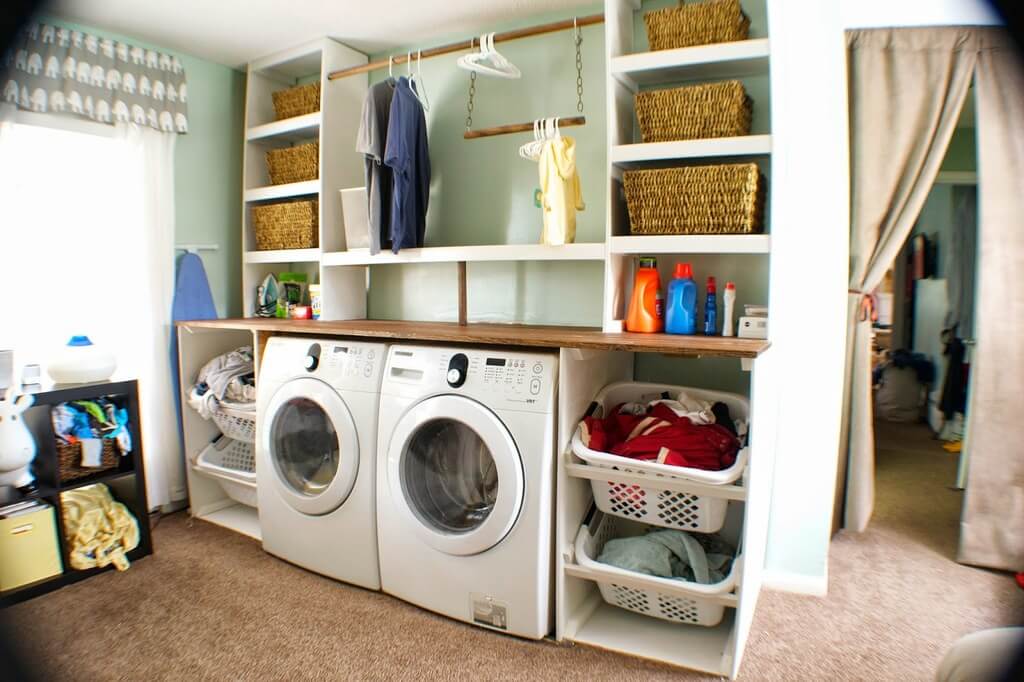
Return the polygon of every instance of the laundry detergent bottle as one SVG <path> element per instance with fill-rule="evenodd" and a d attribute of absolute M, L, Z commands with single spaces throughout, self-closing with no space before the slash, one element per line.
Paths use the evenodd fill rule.
<path fill-rule="evenodd" d="M 697 317 L 697 285 L 693 279 L 692 270 L 690 263 L 677 263 L 675 269 L 673 278 L 668 285 L 665 321 L 665 332 L 672 334 L 678 334 L 691 335 L 696 333 Z"/>
<path fill-rule="evenodd" d="M 662 297 L 660 287 L 660 280 L 655 257 L 642 257 L 635 278 L 632 296 L 626 322 L 626 331 L 651 333 L 663 331 L 663 320 Z"/>
<path fill-rule="evenodd" d="M 717 335 L 717 290 L 715 277 L 712 276 L 707 279 L 706 291 L 704 333 L 706 335 Z"/>

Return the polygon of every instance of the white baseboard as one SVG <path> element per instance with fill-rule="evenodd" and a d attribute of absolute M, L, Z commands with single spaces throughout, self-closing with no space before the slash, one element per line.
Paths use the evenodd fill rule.
<path fill-rule="evenodd" d="M 826 566 L 825 574 L 819 576 L 783 571 L 775 571 L 766 568 L 762 575 L 762 583 L 765 588 L 773 590 L 819 597 L 827 597 L 828 587 L 828 575 Z"/>

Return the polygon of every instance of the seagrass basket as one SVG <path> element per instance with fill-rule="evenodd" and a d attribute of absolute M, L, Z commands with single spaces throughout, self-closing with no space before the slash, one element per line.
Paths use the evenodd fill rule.
<path fill-rule="evenodd" d="M 657 169 L 632 170 L 624 172 L 623 179 L 632 234 L 746 234 L 762 232 L 765 200 L 765 182 L 756 164 L 748 163 Z"/>
<path fill-rule="evenodd" d="M 318 201 L 313 199 L 258 205 L 251 207 L 251 215 L 257 250 L 276 250 L 314 248 L 318 247 Z"/>
<path fill-rule="evenodd" d="M 102 447 L 101 462 L 99 467 L 81 467 L 82 446 L 79 442 L 69 444 L 58 440 L 55 445 L 57 455 L 58 475 L 60 481 L 65 482 L 100 473 L 117 470 L 119 466 L 119 455 L 113 439 L 102 439 Z"/>
<path fill-rule="evenodd" d="M 635 97 L 636 112 L 640 127 L 644 143 L 739 136 L 749 135 L 752 112 L 752 103 L 740 81 L 734 80 L 675 88 L 640 92 Z"/>
<path fill-rule="evenodd" d="M 320 111 L 320 83 L 316 82 L 272 93 L 273 104 L 277 120 L 285 119 Z"/>
<path fill-rule="evenodd" d="M 649 12 L 644 15 L 650 50 L 654 51 L 733 41 L 746 40 L 749 35 L 750 20 L 742 11 L 739 0 L 708 0 L 698 3 L 684 4 L 681 0 L 678 6 Z"/>
<path fill-rule="evenodd" d="M 319 155 L 319 142 L 305 144 L 287 148 L 268 150 L 265 155 L 268 173 L 271 185 L 285 184 L 318 179 Z"/>

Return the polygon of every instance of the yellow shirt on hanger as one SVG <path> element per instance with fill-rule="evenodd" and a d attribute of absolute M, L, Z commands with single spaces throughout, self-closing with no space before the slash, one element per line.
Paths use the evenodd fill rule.
<path fill-rule="evenodd" d="M 539 160 L 539 173 L 542 196 L 543 224 L 541 243 L 548 245 L 562 245 L 574 242 L 576 227 L 576 211 L 585 209 L 581 193 L 579 178 L 576 167 L 576 143 L 572 137 L 560 137 L 547 141 L 543 146 Z"/>

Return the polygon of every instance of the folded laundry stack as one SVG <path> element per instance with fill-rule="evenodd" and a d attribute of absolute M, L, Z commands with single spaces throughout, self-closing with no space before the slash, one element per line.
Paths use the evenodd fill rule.
<path fill-rule="evenodd" d="M 728 406 L 723 403 L 713 403 L 694 399 L 683 391 L 673 398 L 666 395 L 649 403 L 624 403 L 615 407 L 609 415 L 602 417 L 585 417 L 581 425 L 582 442 L 588 448 L 629 458 L 677 466 L 717 471 L 731 467 L 741 446 L 739 434 L 746 426 L 740 423 L 740 430 L 730 416 Z"/>

